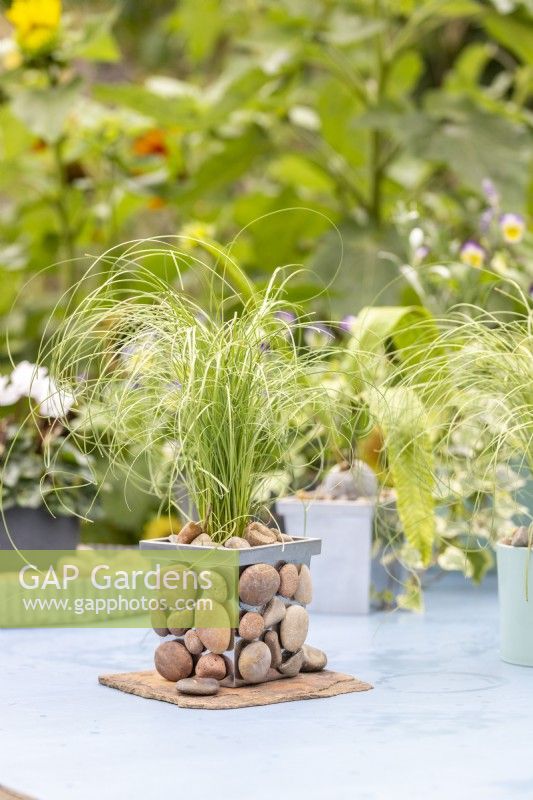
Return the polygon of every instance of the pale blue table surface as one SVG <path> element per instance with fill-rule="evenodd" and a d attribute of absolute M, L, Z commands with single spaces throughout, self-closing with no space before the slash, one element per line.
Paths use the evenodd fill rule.
<path fill-rule="evenodd" d="M 478 590 L 453 576 L 428 589 L 426 614 L 373 614 L 367 617 L 313 616 L 310 642 L 327 650 L 331 668 L 356 675 L 375 684 L 373 691 L 317 700 L 241 710 L 217 711 L 185 710 L 162 702 L 148 701 L 97 685 L 97 674 L 150 668 L 156 635 L 141 630 L 51 630 L 1 631 L 0 636 L 0 783 L 41 800 L 141 800 L 249 797 L 253 800 L 285 799 L 448 798 L 533 798 L 533 670 L 502 663 L 498 657 L 496 588 L 493 576 Z"/>

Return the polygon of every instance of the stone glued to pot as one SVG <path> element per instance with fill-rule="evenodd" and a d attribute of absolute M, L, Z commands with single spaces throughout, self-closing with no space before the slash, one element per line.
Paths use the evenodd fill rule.
<path fill-rule="evenodd" d="M 285 651 L 282 656 L 282 661 L 278 668 L 283 675 L 287 677 L 295 677 L 300 671 L 304 662 L 304 654 L 302 648 L 295 653 L 292 653 Z"/>
<path fill-rule="evenodd" d="M 301 606 L 297 605 L 291 605 L 287 610 L 286 614 L 280 626 L 280 635 L 281 643 L 284 648 L 292 653 L 296 653 L 304 645 L 308 631 L 309 619 L 307 611 Z"/>
<path fill-rule="evenodd" d="M 218 680 L 223 680 L 226 676 L 227 672 L 226 663 L 222 655 L 210 653 L 205 653 L 207 654 L 201 655 L 197 662 L 195 672 L 196 676 L 204 678 L 210 678 Z"/>
<path fill-rule="evenodd" d="M 310 571 L 307 565 L 303 564 L 300 569 L 298 586 L 294 595 L 294 599 L 299 603 L 306 605 L 311 603 L 313 594 L 312 589 L 312 580 Z"/>
<path fill-rule="evenodd" d="M 278 590 L 280 583 L 280 577 L 278 572 L 272 565 L 260 563 L 246 568 L 242 574 L 239 581 L 239 596 L 243 603 L 252 606 L 260 606 L 270 601 L 274 596 Z"/>
<path fill-rule="evenodd" d="M 299 576 L 297 567 L 293 564 L 284 564 L 279 571 L 280 577 L 280 581 L 279 594 L 282 596 L 290 599 L 294 596 L 299 586 Z"/>
<path fill-rule="evenodd" d="M 261 683 L 265 678 L 271 665 L 271 654 L 269 649 L 264 642 L 253 642 L 245 647 L 241 652 L 238 662 L 238 668 L 242 679 L 250 683 Z"/>
<path fill-rule="evenodd" d="M 163 678 L 170 681 L 178 681 L 189 676 L 193 669 L 193 662 L 192 657 L 184 645 L 176 641 L 169 641 L 159 645 L 155 652 L 154 661 L 156 669 Z"/>
<path fill-rule="evenodd" d="M 240 621 L 238 632 L 241 637 L 250 641 L 257 639 L 264 633 L 265 624 L 262 615 L 256 612 L 246 612 L 243 616 Z"/>
<path fill-rule="evenodd" d="M 195 630 L 189 630 L 185 633 L 184 640 L 184 645 L 192 655 L 199 655 L 203 652 L 205 648 L 198 635 Z"/>
<path fill-rule="evenodd" d="M 282 661 L 282 653 L 278 635 L 276 631 L 270 630 L 265 633 L 264 640 L 270 651 L 271 655 L 271 666 L 277 669 L 280 665 Z"/>

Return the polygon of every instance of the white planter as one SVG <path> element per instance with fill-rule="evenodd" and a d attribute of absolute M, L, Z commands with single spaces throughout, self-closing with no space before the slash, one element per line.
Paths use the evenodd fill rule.
<path fill-rule="evenodd" d="M 533 666 L 533 551 L 525 547 L 515 547 L 498 543 L 497 548 L 497 557 L 500 619 L 500 638 L 501 656 L 504 661 L 524 666 Z"/>
<path fill-rule="evenodd" d="M 327 613 L 366 614 L 369 610 L 371 555 L 374 503 L 370 501 L 366 502 L 329 500 L 313 500 L 290 497 L 276 501 L 276 511 L 284 520 L 283 531 L 294 537 L 317 537 L 322 539 L 322 558 L 313 563 L 313 600 L 309 607 L 311 611 Z"/>

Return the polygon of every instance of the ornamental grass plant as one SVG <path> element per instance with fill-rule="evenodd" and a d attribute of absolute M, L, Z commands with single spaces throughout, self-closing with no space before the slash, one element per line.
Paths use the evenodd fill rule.
<path fill-rule="evenodd" d="M 438 321 L 439 335 L 426 349 L 423 361 L 404 364 L 395 377 L 423 398 L 431 427 L 430 431 L 438 454 L 436 478 L 439 492 L 449 508 L 459 508 L 468 499 L 471 538 L 470 547 L 463 546 L 463 558 L 477 551 L 479 556 L 489 543 L 508 538 L 510 530 L 531 513 L 520 502 L 524 500 L 523 487 L 533 468 L 533 312 L 523 294 L 520 311 L 491 311 L 471 305 L 459 307 L 445 319 Z M 508 289 L 500 283 L 496 287 L 497 291 L 508 295 Z M 514 296 L 520 295 L 519 287 L 513 284 L 510 290 Z M 461 480 L 457 480 L 457 464 L 461 465 Z M 483 532 L 477 525 L 483 518 Z M 448 532 L 451 545 L 453 529 Z"/>
<path fill-rule="evenodd" d="M 332 413 L 331 391 L 309 379 L 318 364 L 314 352 L 297 347 L 298 322 L 288 322 L 283 312 L 285 284 L 278 270 L 263 292 L 252 291 L 245 277 L 226 259 L 218 272 L 196 260 L 193 269 L 204 274 L 212 288 L 206 309 L 184 291 L 180 282 L 180 265 L 191 268 L 191 255 L 180 250 L 179 241 L 152 240 L 135 242 L 124 253 L 105 257 L 105 279 L 75 306 L 41 353 L 41 360 L 49 360 L 56 383 L 87 409 L 85 425 L 70 431 L 80 449 L 105 455 L 112 467 L 122 467 L 149 490 L 157 493 L 165 509 L 176 507 L 184 515 L 175 487 L 182 484 L 206 531 L 216 544 L 241 534 L 252 517 L 260 512 L 265 484 L 286 468 L 293 446 L 317 414 L 323 419 Z M 153 275 L 148 262 L 165 257 L 173 266 L 178 287 Z M 148 479 L 142 480 L 139 463 L 148 464 Z M 335 415 L 338 419 L 342 402 L 335 402 Z"/>

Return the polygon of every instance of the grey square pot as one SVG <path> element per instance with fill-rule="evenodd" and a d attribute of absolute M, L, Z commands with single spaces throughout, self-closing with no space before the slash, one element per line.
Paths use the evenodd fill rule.
<path fill-rule="evenodd" d="M 222 547 L 216 549 L 238 555 L 239 574 L 243 572 L 247 567 L 257 564 L 279 565 L 281 563 L 289 563 L 310 566 L 312 556 L 320 554 L 321 550 L 321 540 L 317 538 L 298 538 L 290 542 L 261 546 L 239 550 L 226 550 Z M 227 677 L 222 681 L 222 685 L 229 687 L 237 687 L 245 684 L 240 675 L 238 665 L 239 657 L 243 649 L 249 642 L 239 637 L 235 630 L 231 638 L 230 648 L 223 655 L 227 665 L 228 673 Z M 164 551 L 169 554 L 173 551 L 188 552 L 205 552 L 215 549 L 201 546 L 177 544 L 169 541 L 167 537 L 158 539 L 142 540 L 139 545 L 141 550 L 146 553 L 150 551 Z M 262 612 L 263 608 L 250 606 L 239 600 L 241 612 L 252 611 Z M 287 607 L 292 604 L 301 605 L 294 600 L 283 597 L 283 601 Z M 268 630 L 278 630 L 279 625 L 277 624 Z M 271 676 L 268 680 L 277 679 Z M 287 677 L 282 674 L 278 677 Z M 181 642 L 180 637 L 176 639 Z"/>
<path fill-rule="evenodd" d="M 75 550 L 80 540 L 80 523 L 77 517 L 58 516 L 54 517 L 43 507 L 35 509 L 24 507 L 14 507 L 6 510 L 5 515 L 9 535 L 3 522 L 0 516 L 0 550 L 13 550 L 13 545 L 9 537 L 10 536 L 18 549 L 25 550 Z"/>

